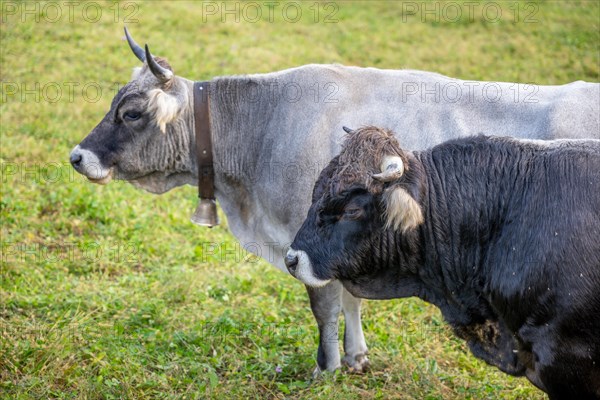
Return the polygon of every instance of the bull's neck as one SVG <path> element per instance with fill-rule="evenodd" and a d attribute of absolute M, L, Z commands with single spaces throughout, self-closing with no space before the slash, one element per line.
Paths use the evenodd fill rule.
<path fill-rule="evenodd" d="M 460 324 L 468 324 L 471 313 L 467 310 L 487 310 L 483 295 L 486 274 L 485 267 L 487 247 L 481 243 L 493 243 L 495 225 L 502 216 L 502 210 L 510 201 L 510 191 L 484 179 L 477 179 L 476 176 L 483 176 L 484 165 L 465 166 L 462 160 L 447 158 L 443 160 L 429 151 L 415 154 L 426 172 L 422 179 L 424 186 L 419 200 L 424 216 L 424 222 L 417 227 L 404 232 L 387 229 L 381 232 L 370 245 L 372 257 L 364 277 L 357 281 L 344 283 L 356 295 L 369 298 L 390 298 L 416 296 L 439 307 L 448 321 Z M 502 180 L 502 174 L 497 171 L 491 179 Z"/>
<path fill-rule="evenodd" d="M 455 318 L 459 320 L 466 317 L 464 310 L 477 308 L 481 309 L 487 277 L 486 260 L 490 244 L 494 243 L 498 227 L 505 215 L 505 209 L 510 202 L 511 190 L 498 185 L 496 181 L 502 181 L 503 171 L 495 169 L 499 163 L 494 163 L 494 153 L 483 151 L 480 155 L 475 154 L 473 160 L 468 157 L 442 157 L 433 150 L 418 154 L 427 172 L 427 195 L 424 201 L 424 224 L 420 227 L 421 247 L 423 251 L 423 264 L 419 270 L 419 278 L 427 289 L 419 297 L 436 304 L 448 319 Z"/>

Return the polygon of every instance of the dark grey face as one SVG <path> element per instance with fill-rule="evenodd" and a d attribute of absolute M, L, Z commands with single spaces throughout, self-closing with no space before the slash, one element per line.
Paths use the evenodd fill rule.
<path fill-rule="evenodd" d="M 403 151 L 391 132 L 374 127 L 366 127 L 350 133 L 339 156 L 333 159 L 321 173 L 313 194 L 313 203 L 285 258 L 286 265 L 291 274 L 309 286 L 324 286 L 332 280 L 342 280 L 347 289 L 352 291 L 348 285 L 356 285 L 364 288 L 376 282 L 385 283 L 390 274 L 395 274 L 394 280 L 403 279 L 399 274 L 407 263 L 396 248 L 406 238 L 416 236 L 408 233 L 423 222 L 423 214 L 417 200 L 421 189 L 420 180 L 422 172 L 414 156 Z"/>
<path fill-rule="evenodd" d="M 190 134 L 191 128 L 190 81 L 174 76 L 171 68 L 165 60 L 153 57 L 147 48 L 145 52 L 134 43 L 130 42 L 133 52 L 144 62 L 144 66 L 135 70 L 131 81 L 119 91 L 112 101 L 111 108 L 102 120 L 79 145 L 71 151 L 70 161 L 74 168 L 94 183 L 107 184 L 112 178 L 126 180 L 151 192 L 160 193 L 191 180 L 191 171 Z"/>
<path fill-rule="evenodd" d="M 367 272 L 373 255 L 372 248 L 378 236 L 383 230 L 384 224 L 378 204 L 379 199 L 363 187 L 354 187 L 333 196 L 325 195 L 311 206 L 307 218 L 296 236 L 287 257 L 290 259 L 297 258 L 297 265 L 288 266 L 291 273 L 306 284 L 312 286 L 321 286 L 334 279 L 353 279 Z"/>
<path fill-rule="evenodd" d="M 132 85 L 128 84 L 120 90 L 112 101 L 111 108 L 102 120 L 92 131 L 71 153 L 70 160 L 74 168 L 92 181 L 107 183 L 112 177 L 127 180 L 137 178 L 150 171 L 142 171 L 137 165 L 128 172 L 128 160 L 131 156 L 128 151 L 132 149 L 136 144 L 142 146 L 155 132 L 159 130 L 147 111 L 148 105 L 148 99 L 146 95 L 132 90 Z"/>

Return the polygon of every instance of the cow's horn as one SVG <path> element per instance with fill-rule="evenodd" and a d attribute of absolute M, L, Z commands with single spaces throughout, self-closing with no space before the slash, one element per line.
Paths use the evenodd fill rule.
<path fill-rule="evenodd" d="M 173 74 L 170 70 L 159 65 L 153 57 L 150 52 L 147 43 L 145 46 L 145 54 L 146 60 L 151 71 L 156 78 L 158 78 L 161 83 L 165 83 L 173 78 Z"/>
<path fill-rule="evenodd" d="M 352 133 L 353 131 L 352 129 L 345 126 L 343 126 L 343 130 L 347 133 Z"/>
<path fill-rule="evenodd" d="M 385 156 L 381 164 L 381 173 L 372 175 L 372 179 L 373 178 L 382 182 L 389 182 L 398 179 L 403 175 L 404 169 L 404 165 L 402 159 L 398 156 Z"/>
<path fill-rule="evenodd" d="M 130 47 L 132 51 L 140 61 L 145 62 L 146 60 L 146 56 L 144 51 L 133 39 L 129 33 L 127 28 L 125 25 L 124 29 L 126 38 Z"/>

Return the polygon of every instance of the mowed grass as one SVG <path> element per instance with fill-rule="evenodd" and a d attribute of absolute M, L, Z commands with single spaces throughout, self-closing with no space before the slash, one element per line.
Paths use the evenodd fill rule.
<path fill-rule="evenodd" d="M 154 53 L 168 58 L 178 75 L 200 80 L 219 75 L 268 72 L 313 62 L 430 70 L 459 78 L 557 84 L 578 80 L 599 81 L 599 7 L 597 2 L 508 2 L 482 3 L 471 10 L 462 3 L 337 2 L 301 4 L 302 18 L 281 14 L 286 2 L 275 7 L 271 22 L 267 7 L 262 5 L 262 20 L 252 23 L 255 14 L 243 14 L 242 3 L 229 3 L 229 10 L 240 6 L 239 16 L 222 14 L 223 3 L 214 2 L 217 12 L 192 2 L 123 2 L 74 5 L 72 18 L 65 3 L 2 3 L 1 54 L 2 265 L 0 275 L 0 399 L 99 398 L 264 398 L 541 399 L 545 396 L 525 380 L 509 377 L 473 357 L 463 343 L 454 338 L 435 307 L 415 299 L 364 303 L 363 319 L 373 369 L 363 376 L 341 372 L 311 381 L 317 349 L 317 331 L 303 286 L 263 261 L 244 252 L 224 224 L 211 230 L 196 227 L 188 221 L 196 202 L 196 189 L 186 186 L 160 196 L 149 195 L 119 181 L 104 187 L 88 184 L 67 165 L 69 151 L 104 117 L 116 88 L 129 80 L 131 69 L 139 64 L 122 39 L 122 26 L 126 23 L 139 43 L 149 43 Z M 448 4 L 458 4 L 464 16 L 456 18 Z M 61 6 L 59 19 L 52 4 Z"/>

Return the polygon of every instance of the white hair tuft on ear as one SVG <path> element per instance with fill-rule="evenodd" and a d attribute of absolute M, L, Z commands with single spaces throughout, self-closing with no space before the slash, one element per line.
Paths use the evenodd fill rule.
<path fill-rule="evenodd" d="M 395 230 L 401 229 L 402 233 L 410 229 L 414 228 L 423 223 L 424 219 L 422 211 L 420 206 L 417 202 L 407 191 L 400 187 L 387 189 L 384 195 L 384 199 L 386 208 L 385 216 L 386 220 L 385 227 L 387 229 L 391 227 Z"/>
<path fill-rule="evenodd" d="M 166 93 L 160 89 L 153 89 L 148 94 L 150 99 L 149 102 L 149 109 L 154 114 L 157 124 L 163 133 L 166 133 L 166 125 L 177 117 L 181 109 L 179 103 L 176 98 Z"/>

